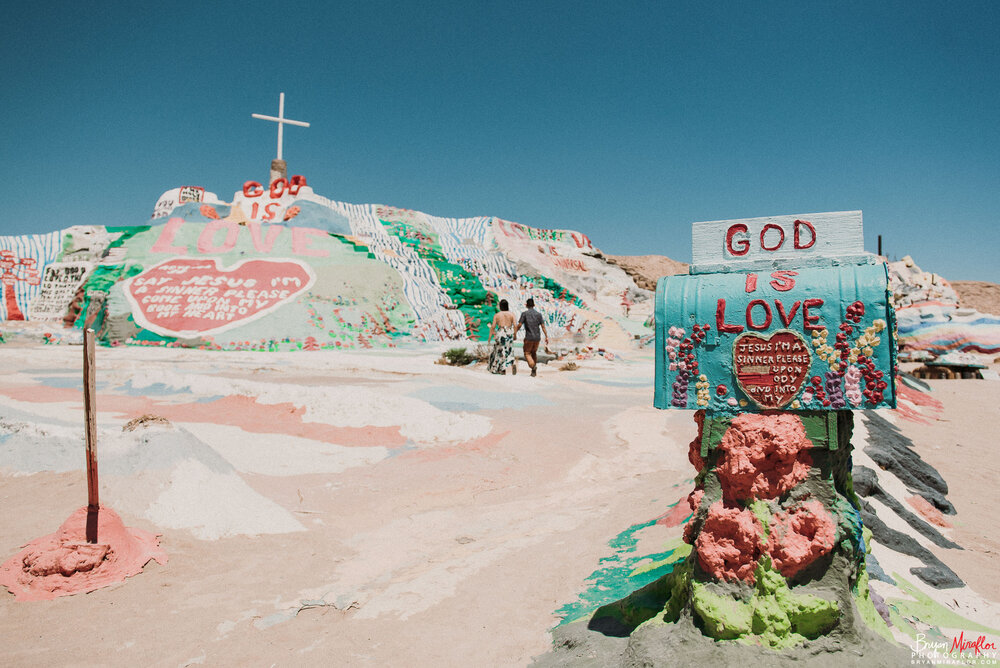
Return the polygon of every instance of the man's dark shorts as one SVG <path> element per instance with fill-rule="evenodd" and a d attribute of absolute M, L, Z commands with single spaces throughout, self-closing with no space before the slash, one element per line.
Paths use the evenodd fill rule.
<path fill-rule="evenodd" d="M 534 354 L 537 352 L 540 342 L 539 340 L 525 340 L 523 343 L 523 349 L 525 354 Z"/>

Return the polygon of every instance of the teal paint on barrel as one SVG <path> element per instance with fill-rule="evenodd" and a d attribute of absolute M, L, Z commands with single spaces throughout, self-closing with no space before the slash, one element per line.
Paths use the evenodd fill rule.
<path fill-rule="evenodd" d="M 655 306 L 656 330 L 656 371 L 654 405 L 658 408 L 704 409 L 724 413 L 769 410 L 794 410 L 798 411 L 862 409 L 896 407 L 894 313 L 889 300 L 887 269 L 883 263 L 815 268 L 775 269 L 665 277 L 658 281 Z"/>

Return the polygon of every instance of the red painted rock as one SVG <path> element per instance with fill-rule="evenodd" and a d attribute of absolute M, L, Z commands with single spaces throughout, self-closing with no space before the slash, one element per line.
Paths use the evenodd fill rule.
<path fill-rule="evenodd" d="M 773 516 L 770 531 L 770 553 L 774 566 L 786 577 L 792 577 L 820 557 L 830 552 L 834 546 L 836 538 L 836 523 L 830 514 L 818 500 L 809 500 L 794 507 L 787 512 L 779 512 Z"/>
<path fill-rule="evenodd" d="M 756 582 L 754 572 L 763 550 L 761 539 L 763 529 L 758 519 L 750 509 L 726 508 L 720 500 L 711 506 L 700 533 L 695 541 L 695 547 L 700 567 L 718 580 L 741 580 L 750 583 Z"/>
<path fill-rule="evenodd" d="M 793 414 L 745 414 L 735 417 L 718 447 L 722 451 L 716 471 L 723 488 L 723 498 L 727 500 L 766 499 L 776 498 L 804 480 L 808 474 L 812 461 L 809 450 L 812 446 L 799 417 Z"/>
<path fill-rule="evenodd" d="M 698 509 L 704 496 L 704 489 L 700 487 L 697 487 L 688 495 L 687 500 L 691 513 L 697 512 Z"/>
<path fill-rule="evenodd" d="M 704 488 L 698 485 L 686 498 L 685 507 L 689 509 L 688 517 L 697 512 L 701 505 L 704 495 Z M 694 523 L 688 521 L 684 528 L 683 540 L 690 545 L 694 539 Z"/>

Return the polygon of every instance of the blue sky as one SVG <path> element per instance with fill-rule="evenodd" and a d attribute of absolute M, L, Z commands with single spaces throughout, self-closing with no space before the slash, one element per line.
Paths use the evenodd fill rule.
<path fill-rule="evenodd" d="M 863 209 L 867 250 L 875 251 L 877 234 L 890 258 L 910 254 L 922 268 L 956 279 L 1000 281 L 1000 124 L 1000 3 L 992 2 L 513 2 L 197 3 L 55 2 L 9 6 L 1 30 L 3 121 L 0 133 L 0 235 L 46 232 L 76 224 L 134 224 L 147 220 L 160 193 L 179 185 L 202 185 L 227 201 L 246 179 L 265 181 L 277 138 L 274 124 L 250 118 L 251 113 L 277 115 L 278 92 L 286 92 L 286 117 L 311 122 L 311 128 L 286 128 L 284 149 L 290 173 L 304 173 L 318 194 L 346 202 L 390 204 L 442 216 L 494 215 L 536 227 L 581 230 L 608 254 L 661 254 L 688 262 L 693 221 L 839 210 Z"/>

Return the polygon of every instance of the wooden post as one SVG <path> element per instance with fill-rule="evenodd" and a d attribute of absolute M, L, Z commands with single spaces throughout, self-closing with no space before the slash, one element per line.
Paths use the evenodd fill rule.
<path fill-rule="evenodd" d="M 98 471 L 96 451 L 96 414 L 95 401 L 96 397 L 95 368 L 95 342 L 93 329 L 86 329 L 84 333 L 84 361 L 83 365 L 84 375 L 84 404 L 86 435 L 86 448 L 88 495 L 88 508 L 86 528 L 86 539 L 88 543 L 96 543 L 98 538 L 99 495 L 98 488 Z"/>
<path fill-rule="evenodd" d="M 878 255 L 882 257 L 882 235 L 878 235 Z"/>

